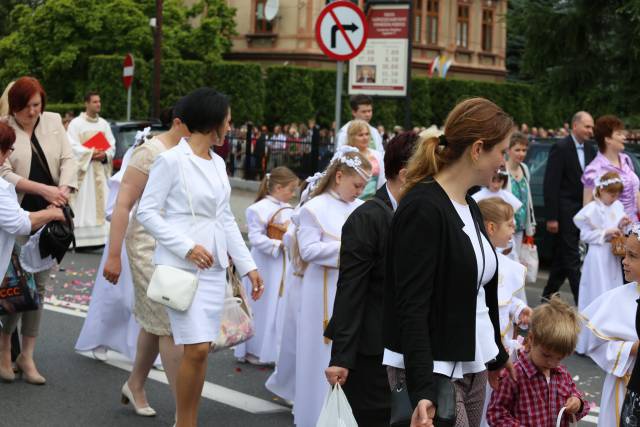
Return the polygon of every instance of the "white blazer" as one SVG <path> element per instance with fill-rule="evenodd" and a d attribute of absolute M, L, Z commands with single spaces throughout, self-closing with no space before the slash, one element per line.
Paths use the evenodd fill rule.
<path fill-rule="evenodd" d="M 29 213 L 21 208 L 19 204 L 14 186 L 3 178 L 0 178 L 0 273 L 4 276 L 8 268 L 16 237 L 20 235 L 29 235 L 31 231 L 31 223 Z"/>
<path fill-rule="evenodd" d="M 184 138 L 177 146 L 159 155 L 152 166 L 147 184 L 139 204 L 137 217 L 144 227 L 157 241 L 154 257 L 154 263 L 195 270 L 196 266 L 185 258 L 188 251 L 198 243 L 213 253 L 215 264 L 223 268 L 228 266 L 228 255 L 232 258 L 234 264 L 242 276 L 257 268 L 242 237 L 230 206 L 230 196 L 231 190 L 223 159 L 210 150 L 217 173 L 217 177 L 210 177 L 196 160 L 195 155 Z M 186 190 L 188 188 L 196 218 L 193 219 Z"/>

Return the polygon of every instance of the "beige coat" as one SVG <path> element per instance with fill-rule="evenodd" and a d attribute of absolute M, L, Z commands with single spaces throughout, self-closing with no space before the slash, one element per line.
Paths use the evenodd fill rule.
<path fill-rule="evenodd" d="M 50 112 L 42 112 L 38 126 L 34 131 L 44 153 L 55 184 L 59 186 L 67 186 L 77 191 L 77 168 L 74 155 L 59 114 Z M 21 179 L 29 177 L 32 158 L 32 151 L 29 137 L 16 122 L 14 118 L 10 115 L 8 123 L 14 130 L 16 134 L 15 150 L 0 168 L 0 176 L 15 186 Z M 24 193 L 18 193 L 19 201 L 24 197 Z"/>

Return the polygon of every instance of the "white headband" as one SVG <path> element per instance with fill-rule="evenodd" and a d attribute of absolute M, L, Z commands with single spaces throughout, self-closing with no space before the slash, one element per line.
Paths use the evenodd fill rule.
<path fill-rule="evenodd" d="M 629 234 L 635 234 L 639 242 L 640 240 L 640 223 L 637 222 L 633 224 L 629 226 L 628 226 L 627 230 L 631 230 L 629 232 Z"/>
<path fill-rule="evenodd" d="M 342 145 L 336 152 L 331 161 L 332 165 L 335 161 L 339 161 L 342 163 L 355 170 L 361 177 L 367 181 L 371 178 L 371 174 L 365 171 L 362 167 L 362 160 L 358 157 L 347 158 L 347 153 L 356 153 L 360 151 L 356 148 L 348 145 Z"/>
<path fill-rule="evenodd" d="M 595 183 L 595 187 L 600 189 L 608 186 L 614 184 L 618 183 L 623 184 L 623 182 L 621 178 L 615 177 L 616 178 L 612 178 L 605 180 L 601 180 L 600 178 L 596 178 Z"/>

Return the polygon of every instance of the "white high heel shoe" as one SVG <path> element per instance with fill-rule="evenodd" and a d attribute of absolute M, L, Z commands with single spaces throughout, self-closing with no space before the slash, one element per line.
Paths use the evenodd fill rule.
<path fill-rule="evenodd" d="M 139 408 L 134 399 L 131 391 L 126 381 L 121 390 L 121 402 L 125 405 L 131 402 L 137 415 L 147 417 L 151 417 L 156 415 L 156 411 L 149 406 Z"/>

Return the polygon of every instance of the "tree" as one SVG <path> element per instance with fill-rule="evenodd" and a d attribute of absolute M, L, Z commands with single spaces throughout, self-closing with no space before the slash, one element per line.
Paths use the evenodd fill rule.
<path fill-rule="evenodd" d="M 133 53 L 136 57 L 151 60 L 153 44 L 152 29 L 149 25 L 149 18 L 155 14 L 155 2 L 151 0 L 51 0 L 44 2 L 32 1 L 14 5 L 9 16 L 9 30 L 7 35 L 0 39 L 0 84 L 4 84 L 21 75 L 32 75 L 41 79 L 50 97 L 58 101 L 78 101 L 86 90 L 88 59 L 90 55 Z M 230 46 L 228 38 L 234 31 L 234 9 L 228 7 L 223 0 L 202 0 L 193 7 L 184 6 L 181 0 L 166 0 L 164 10 L 163 59 L 206 59 L 212 61 L 219 60 L 221 56 Z M 207 12 L 200 17 L 200 24 L 192 27 L 190 18 L 194 17 L 198 10 Z"/>

